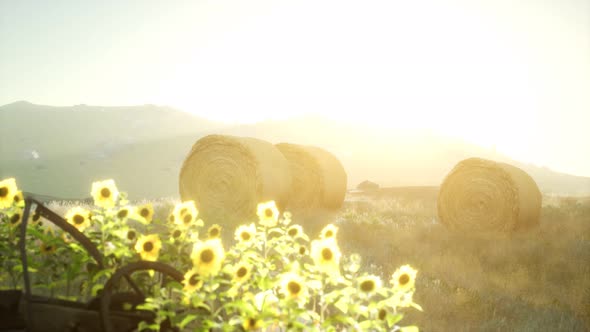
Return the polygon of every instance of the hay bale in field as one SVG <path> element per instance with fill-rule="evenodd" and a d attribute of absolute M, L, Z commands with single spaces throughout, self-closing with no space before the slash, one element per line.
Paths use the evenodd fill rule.
<path fill-rule="evenodd" d="M 507 232 L 531 228 L 539 223 L 542 197 L 537 185 L 533 179 L 524 171 L 512 165 L 478 158 L 469 158 L 458 163 L 445 178 L 440 188 L 437 203 L 439 221 L 450 229 L 465 231 L 496 231 Z"/>
<path fill-rule="evenodd" d="M 285 158 L 275 146 L 268 142 L 254 138 L 223 135 L 209 135 L 198 140 L 193 146 L 182 166 L 179 178 L 179 187 L 181 200 L 194 200 L 200 212 L 200 217 L 208 224 L 218 223 L 224 225 L 236 226 L 247 222 L 256 221 L 256 207 L 259 202 L 270 200 L 275 200 L 280 209 L 285 206 L 291 186 L 291 175 L 289 165 Z"/>
<path fill-rule="evenodd" d="M 292 185 L 289 198 L 288 209 L 314 209 L 318 208 L 333 209 L 341 208 L 346 193 L 347 181 L 347 175 L 341 163 L 334 155 L 327 151 L 318 147 L 312 146 L 308 146 L 286 143 L 279 143 L 276 146 L 283 154 L 289 162 L 292 175 Z"/>
<path fill-rule="evenodd" d="M 280 143 L 275 145 L 289 163 L 292 177 L 292 183 L 287 205 L 288 209 L 297 208 L 315 208 L 320 207 L 323 193 L 323 179 L 319 163 L 310 153 L 308 153 L 305 147 L 300 145 L 288 143 Z"/>

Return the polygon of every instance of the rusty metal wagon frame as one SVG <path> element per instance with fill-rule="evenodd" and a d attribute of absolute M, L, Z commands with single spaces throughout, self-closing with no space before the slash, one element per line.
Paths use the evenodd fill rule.
<path fill-rule="evenodd" d="M 126 300 L 136 305 L 143 303 L 146 297 L 130 276 L 135 272 L 153 270 L 174 281 L 179 282 L 183 281 L 183 274 L 169 265 L 158 262 L 140 261 L 128 264 L 120 268 L 108 279 L 99 295 L 87 303 L 40 296 L 32 294 L 30 271 L 28 262 L 26 236 L 29 217 L 33 211 L 71 235 L 88 253 L 100 269 L 104 268 L 104 260 L 102 254 L 89 238 L 59 215 L 40 202 L 30 197 L 26 197 L 22 220 L 19 231 L 19 247 L 24 286 L 19 302 L 19 313 L 22 317 L 22 326 L 9 326 L 10 331 L 49 332 L 57 331 L 102 332 L 112 332 L 135 331 L 139 322 L 153 320 L 154 313 L 143 310 L 119 310 L 112 305 L 113 298 L 117 296 L 114 292 L 117 284 L 124 279 L 131 288 L 132 292 L 124 294 Z"/>

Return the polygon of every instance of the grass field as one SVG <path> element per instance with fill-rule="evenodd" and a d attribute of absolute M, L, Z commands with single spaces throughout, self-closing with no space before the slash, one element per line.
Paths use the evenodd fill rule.
<path fill-rule="evenodd" d="M 436 205 L 430 191 L 426 191 L 422 199 L 413 194 L 410 198 L 394 192 L 389 197 L 382 195 L 377 199 L 358 199 L 347 202 L 339 218 L 340 240 L 345 250 L 359 252 L 365 260 L 366 267 L 387 276 L 399 265 L 408 263 L 420 270 L 417 282 L 416 302 L 423 306 L 424 312 L 408 311 L 407 319 L 428 331 L 590 331 L 590 200 L 584 199 L 551 197 L 545 198 L 540 227 L 525 233 L 507 235 L 453 234 L 436 222 Z"/>
<path fill-rule="evenodd" d="M 407 310 L 405 321 L 419 326 L 423 331 L 590 331 L 590 199 L 577 198 L 545 197 L 540 226 L 532 231 L 507 235 L 459 234 L 450 232 L 437 222 L 436 209 L 436 191 L 430 187 L 423 190 L 383 190 L 369 195 L 349 194 L 341 211 L 306 215 L 294 213 L 294 222 L 302 223 L 310 236 L 314 238 L 323 225 L 333 221 L 339 228 L 338 239 L 344 254 L 359 253 L 363 258 L 363 269 L 377 274 L 387 281 L 396 268 L 408 263 L 419 270 L 415 300 L 425 311 Z M 171 200 L 153 201 L 157 218 L 165 218 L 175 202 Z M 72 203 L 48 203 L 52 209 L 63 214 Z M 233 230 L 228 227 L 224 231 L 226 241 L 231 241 Z"/>

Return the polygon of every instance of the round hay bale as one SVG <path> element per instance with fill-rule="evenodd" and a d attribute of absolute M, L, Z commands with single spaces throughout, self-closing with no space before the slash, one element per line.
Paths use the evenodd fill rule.
<path fill-rule="evenodd" d="M 269 200 L 275 200 L 280 210 L 285 207 L 291 185 L 291 177 L 289 165 L 285 158 L 275 146 L 268 142 L 254 138 L 223 135 L 209 135 L 198 140 L 193 146 L 182 166 L 179 178 L 179 184 L 180 196 L 183 201 L 194 200 L 199 210 L 200 216 L 207 224 L 216 223 L 233 226 L 257 220 L 256 209 L 258 203 Z"/>
<path fill-rule="evenodd" d="M 437 202 L 438 214 L 440 222 L 451 229 L 463 231 L 480 231 L 509 232 L 523 229 L 527 229 L 539 224 L 540 217 L 542 196 L 535 181 L 524 171 L 512 165 L 478 158 L 469 158 L 458 163 L 445 178 L 440 188 Z"/>
<path fill-rule="evenodd" d="M 292 177 L 291 188 L 288 200 L 287 209 L 312 208 L 316 208 L 321 207 L 324 187 L 324 181 L 319 163 L 307 150 L 304 146 L 295 144 L 285 143 L 280 143 L 275 145 L 289 163 Z"/>
<path fill-rule="evenodd" d="M 327 151 L 318 147 L 312 146 L 308 146 L 286 143 L 279 143 L 276 146 L 283 154 L 289 162 L 291 168 L 292 178 L 292 188 L 290 192 L 288 207 L 290 209 L 314 209 L 318 208 L 333 209 L 337 209 L 341 207 L 346 193 L 347 183 L 347 175 L 341 163 L 334 155 Z"/>

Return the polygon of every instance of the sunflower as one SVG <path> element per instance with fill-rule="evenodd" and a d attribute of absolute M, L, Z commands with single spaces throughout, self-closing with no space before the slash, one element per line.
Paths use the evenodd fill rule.
<path fill-rule="evenodd" d="M 15 196 L 18 191 L 16 184 L 16 180 L 13 178 L 8 178 L 0 181 L 0 209 L 4 209 L 9 207 L 13 204 Z"/>
<path fill-rule="evenodd" d="M 90 226 L 90 212 L 83 208 L 79 207 L 75 207 L 66 212 L 65 218 L 68 223 L 72 225 L 78 229 L 78 231 L 82 232 Z"/>
<path fill-rule="evenodd" d="M 41 215 L 39 211 L 35 210 L 35 212 L 31 215 L 29 219 L 29 223 L 33 226 L 37 225 L 41 223 Z"/>
<path fill-rule="evenodd" d="M 340 250 L 334 238 L 325 238 L 327 239 L 316 240 L 312 241 L 311 248 L 311 256 L 315 264 L 319 270 L 327 274 L 332 275 L 339 275 L 339 264 L 341 256 Z"/>
<path fill-rule="evenodd" d="M 173 218 L 171 221 L 178 225 L 186 228 L 190 226 L 190 225 L 194 223 L 198 215 L 198 211 L 193 200 L 182 202 L 176 205 L 174 209 L 172 214 Z"/>
<path fill-rule="evenodd" d="M 149 224 L 152 220 L 153 219 L 154 211 L 153 207 L 151 203 L 148 203 L 141 206 L 137 207 L 136 208 L 135 213 L 138 217 L 140 221 L 141 221 L 145 224 Z"/>
<path fill-rule="evenodd" d="M 357 273 L 361 266 L 361 260 L 362 260 L 361 256 L 357 253 L 354 253 L 349 256 L 348 255 L 348 259 L 344 265 L 343 268 L 347 271 L 351 273 Z"/>
<path fill-rule="evenodd" d="M 407 291 L 413 289 L 415 284 L 415 280 L 417 272 L 418 271 L 414 269 L 409 265 L 403 265 L 394 272 L 390 281 L 395 289 L 403 291 Z"/>
<path fill-rule="evenodd" d="M 255 238 L 256 230 L 255 224 L 251 223 L 250 225 L 241 225 L 236 229 L 235 234 L 235 239 L 241 243 L 248 243 L 252 242 Z"/>
<path fill-rule="evenodd" d="M 221 234 L 222 227 L 217 224 L 215 224 L 208 228 L 208 237 L 212 239 L 215 238 L 220 238 Z"/>
<path fill-rule="evenodd" d="M 40 246 L 40 252 L 43 254 L 48 255 L 56 252 L 56 248 L 57 249 L 55 244 L 46 243 L 42 243 Z"/>
<path fill-rule="evenodd" d="M 303 233 L 303 230 L 301 226 L 299 225 L 291 225 L 287 230 L 287 235 L 292 238 L 295 239 L 301 237 Z"/>
<path fill-rule="evenodd" d="M 49 226 L 43 228 L 43 234 L 50 237 L 56 237 L 56 229 L 53 225 L 49 225 Z"/>
<path fill-rule="evenodd" d="M 244 263 L 240 263 L 234 268 L 233 277 L 233 281 L 237 283 L 242 283 L 248 280 L 251 276 L 252 270 L 252 266 L 248 264 Z"/>
<path fill-rule="evenodd" d="M 20 209 L 19 209 L 11 215 L 9 219 L 10 226 L 13 227 L 17 227 L 22 222 L 23 214 L 22 210 Z"/>
<path fill-rule="evenodd" d="M 395 296 L 397 301 L 397 307 L 413 307 L 421 311 L 423 311 L 423 310 L 420 305 L 414 303 L 413 298 L 414 293 L 415 292 L 412 291 L 408 292 L 398 292 Z"/>
<path fill-rule="evenodd" d="M 68 244 L 74 242 L 74 239 L 71 234 L 70 234 L 66 232 L 62 232 L 61 235 L 60 235 L 63 241 Z"/>
<path fill-rule="evenodd" d="M 126 231 L 125 237 L 129 242 L 133 242 L 137 240 L 137 233 L 133 228 L 132 230 L 131 228 Z"/>
<path fill-rule="evenodd" d="M 384 308 L 379 309 L 377 316 L 378 320 L 383 321 L 385 321 L 388 315 L 388 311 L 387 308 L 383 307 Z"/>
<path fill-rule="evenodd" d="M 22 191 L 19 190 L 14 196 L 13 200 L 17 207 L 22 208 L 24 208 L 25 204 L 24 197 Z"/>
<path fill-rule="evenodd" d="M 119 209 L 116 214 L 117 219 L 121 220 L 125 220 L 126 218 L 130 217 L 131 212 L 130 208 L 126 207 L 122 207 L 124 208 Z"/>
<path fill-rule="evenodd" d="M 292 213 L 288 211 L 286 211 L 283 213 L 283 217 L 282 222 L 284 225 L 289 225 L 291 223 L 292 219 Z"/>
<path fill-rule="evenodd" d="M 335 238 L 338 231 L 338 227 L 332 224 L 329 224 L 323 228 L 320 234 L 320 238 L 324 239 L 331 238 Z"/>
<path fill-rule="evenodd" d="M 254 317 L 245 317 L 242 326 L 245 331 L 255 331 L 260 329 L 264 327 L 263 322 L 263 321 Z"/>
<path fill-rule="evenodd" d="M 257 209 L 257 214 L 259 218 L 260 224 L 267 227 L 273 227 L 277 225 L 279 216 L 279 212 L 275 202 L 273 201 L 263 202 L 258 204 Z"/>
<path fill-rule="evenodd" d="M 370 275 L 369 276 L 365 276 L 358 279 L 358 288 L 361 294 L 370 295 L 371 295 L 382 286 L 382 282 L 380 278 L 378 276 Z"/>
<path fill-rule="evenodd" d="M 184 275 L 184 279 L 182 283 L 184 284 L 184 291 L 189 292 L 194 292 L 198 290 L 202 287 L 203 283 L 203 281 L 200 277 L 199 272 L 195 269 L 191 269 Z"/>
<path fill-rule="evenodd" d="M 306 246 L 304 245 L 300 245 L 298 249 L 298 253 L 301 255 L 306 255 L 308 252 L 308 250 Z"/>
<path fill-rule="evenodd" d="M 141 236 L 137 241 L 135 245 L 135 249 L 140 255 L 143 260 L 150 261 L 156 261 L 158 258 L 159 252 L 162 246 L 160 238 L 157 234 L 150 234 L 152 235 Z"/>
<path fill-rule="evenodd" d="M 170 232 L 170 236 L 173 241 L 178 241 L 184 239 L 186 236 L 186 230 L 183 230 L 185 229 L 174 227 L 176 228 L 172 228 Z"/>
<path fill-rule="evenodd" d="M 175 213 L 170 213 L 167 219 L 169 223 L 175 224 L 176 222 L 175 223 L 176 218 L 174 214 Z"/>
<path fill-rule="evenodd" d="M 97 181 L 92 184 L 91 194 L 94 200 L 94 204 L 99 207 L 106 208 L 113 208 L 117 199 L 119 195 L 119 192 L 115 184 L 114 180 L 110 179 L 109 180 Z"/>
<path fill-rule="evenodd" d="M 280 282 L 280 292 L 288 299 L 295 300 L 301 304 L 303 304 L 306 302 L 307 292 L 307 288 L 304 282 L 302 277 L 294 273 L 289 272 L 282 274 Z"/>
<path fill-rule="evenodd" d="M 219 238 L 209 239 L 203 242 L 198 242 L 194 244 L 191 256 L 194 266 L 200 274 L 205 277 L 211 275 L 215 275 L 220 271 L 222 263 L 225 257 L 225 252 L 222 244 Z"/>

